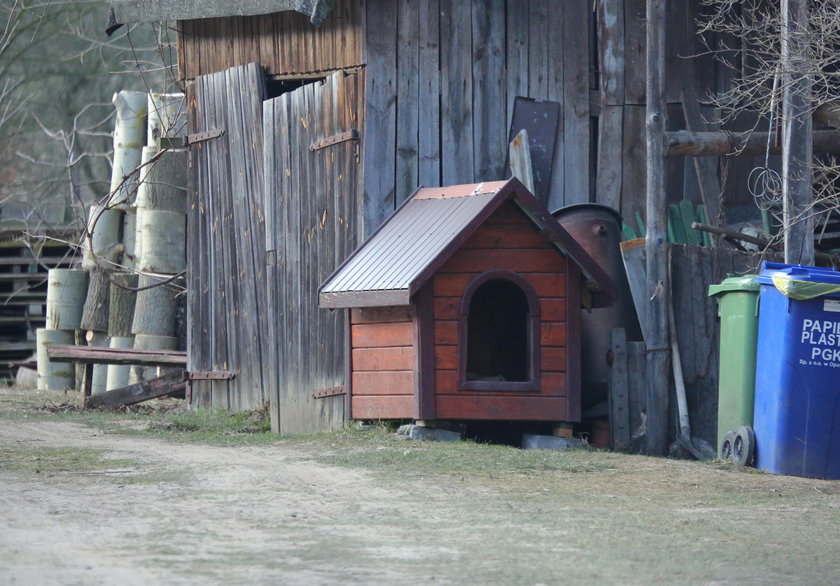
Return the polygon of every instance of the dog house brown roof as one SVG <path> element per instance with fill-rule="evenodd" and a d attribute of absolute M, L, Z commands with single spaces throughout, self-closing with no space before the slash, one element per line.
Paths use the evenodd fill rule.
<path fill-rule="evenodd" d="M 614 282 L 516 178 L 502 181 L 419 189 L 358 249 L 327 279 L 320 289 L 320 306 L 326 308 L 401 306 L 409 305 L 411 298 L 448 258 L 506 201 L 511 200 L 545 236 L 550 243 L 579 266 L 586 279 L 585 284 L 592 297 L 593 307 L 609 305 L 614 297 Z"/>

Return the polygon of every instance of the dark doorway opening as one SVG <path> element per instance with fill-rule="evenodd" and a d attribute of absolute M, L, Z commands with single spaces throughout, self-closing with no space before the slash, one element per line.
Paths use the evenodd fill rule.
<path fill-rule="evenodd" d="M 493 279 L 481 285 L 474 293 L 470 301 L 467 334 L 467 380 L 527 382 L 531 379 L 529 355 L 531 351 L 529 331 L 530 326 L 528 298 L 519 286 L 505 279 Z"/>

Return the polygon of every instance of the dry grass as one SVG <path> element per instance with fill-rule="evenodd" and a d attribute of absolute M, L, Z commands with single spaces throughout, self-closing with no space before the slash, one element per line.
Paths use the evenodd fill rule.
<path fill-rule="evenodd" d="M 129 459 L 107 460 L 102 453 L 55 445 L 33 447 L 20 442 L 0 446 L 0 458 L 14 463 L 0 466 L 5 485 L 12 492 L 18 482 L 38 482 L 32 467 L 43 461 L 54 473 L 45 492 L 68 485 L 93 494 L 120 494 L 119 510 L 127 526 L 121 535 L 149 549 L 141 561 L 161 571 L 166 581 L 199 576 L 211 583 L 228 583 L 237 576 L 264 583 L 317 583 L 366 582 L 528 584 L 547 583 L 696 584 L 840 583 L 840 532 L 840 482 L 775 476 L 719 463 L 701 463 L 624 455 L 588 449 L 561 452 L 520 450 L 495 444 L 410 442 L 397 438 L 387 427 L 294 437 L 278 437 L 264 432 L 260 418 L 219 413 L 194 414 L 170 405 L 137 413 L 90 413 L 78 410 L 68 398 L 6 391 L 0 395 L 0 425 L 22 425 L 34 419 L 39 426 L 77 424 L 96 428 L 98 446 L 138 442 Z M 127 484 L 114 474 L 65 474 L 67 468 L 78 465 L 92 472 L 113 468 L 121 461 L 141 478 L 164 478 L 170 494 L 190 496 L 167 501 L 159 529 L 146 533 L 136 527 L 157 521 L 147 509 L 148 488 L 127 499 L 116 487 Z M 161 453 L 173 460 L 165 468 L 157 465 Z"/>

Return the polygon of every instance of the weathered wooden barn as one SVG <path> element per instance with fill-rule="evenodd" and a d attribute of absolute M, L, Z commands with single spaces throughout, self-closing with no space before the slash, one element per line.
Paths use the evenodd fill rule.
<path fill-rule="evenodd" d="M 554 1 L 548 0 L 386 0 L 180 2 L 112 1 L 114 22 L 177 20 L 178 74 L 188 96 L 191 160 L 189 235 L 189 370 L 200 374 L 191 381 L 191 402 L 197 406 L 246 409 L 270 400 L 274 431 L 295 432 L 334 426 L 344 420 L 346 310 L 319 311 L 317 286 L 419 186 L 436 186 L 499 180 L 507 176 L 506 156 L 518 96 L 557 106 L 550 124 L 543 124 L 544 184 L 536 196 L 549 210 L 584 201 L 611 205 L 628 218 L 645 215 L 645 0 Z M 667 92 L 669 129 L 706 129 L 700 97 L 726 90 L 730 74 L 705 53 L 695 32 L 700 1 L 667 3 Z M 721 178 L 717 158 L 669 158 L 666 190 L 671 201 L 705 202 L 711 216 L 717 217 L 723 192 L 730 212 L 751 205 L 742 188 L 751 165 L 745 158 L 727 162 Z M 714 308 L 693 307 L 677 319 L 715 335 Z M 686 370 L 687 384 L 709 389 L 715 382 L 708 356 L 698 373 Z"/>

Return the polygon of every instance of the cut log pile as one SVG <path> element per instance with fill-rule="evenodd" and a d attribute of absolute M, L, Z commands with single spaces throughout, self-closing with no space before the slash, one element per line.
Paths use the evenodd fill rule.
<path fill-rule="evenodd" d="M 74 368 L 68 360 L 50 361 L 48 349 L 51 345 L 71 345 L 79 341 L 89 347 L 107 348 L 117 351 L 152 350 L 164 353 L 177 350 L 176 315 L 184 287 L 183 275 L 185 271 L 187 151 L 184 147 L 186 132 L 183 95 L 120 91 L 112 98 L 116 111 L 113 145 L 114 154 L 109 195 L 88 210 L 88 223 L 83 245 L 82 269 L 50 271 L 46 328 L 38 331 L 38 388 L 48 390 L 83 388 L 94 396 L 158 377 L 158 365 L 104 362 L 87 369 Z M 89 373 L 90 381 L 75 380 L 79 371 Z"/>

